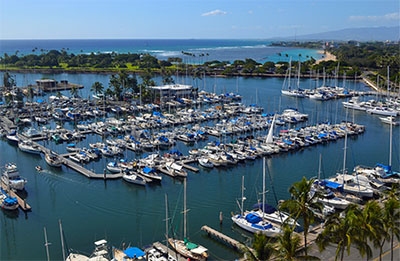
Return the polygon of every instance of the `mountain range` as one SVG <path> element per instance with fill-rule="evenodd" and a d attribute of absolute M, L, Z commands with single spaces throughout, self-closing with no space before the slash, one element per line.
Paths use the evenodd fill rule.
<path fill-rule="evenodd" d="M 290 40 L 313 41 L 317 40 L 336 41 L 351 41 L 351 40 L 363 42 L 372 41 L 400 41 L 400 26 L 395 26 L 393 27 L 373 27 L 355 28 L 351 28 L 333 31 L 311 34 L 303 35 L 299 35 L 294 38 L 292 37 L 287 37 L 279 40 Z"/>

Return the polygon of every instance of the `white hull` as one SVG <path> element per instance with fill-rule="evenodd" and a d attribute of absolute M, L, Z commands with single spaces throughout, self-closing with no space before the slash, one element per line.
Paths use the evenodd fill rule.
<path fill-rule="evenodd" d="M 170 238 L 168 238 L 168 242 L 171 247 L 177 252 L 183 256 L 191 260 L 206 260 L 208 256 L 207 251 L 207 249 L 199 245 L 197 248 L 190 250 L 186 247 L 184 241 Z"/>
<path fill-rule="evenodd" d="M 45 154 L 45 160 L 48 165 L 52 167 L 61 167 L 62 165 L 62 161 L 59 157 L 55 155 L 51 155 Z"/>
<path fill-rule="evenodd" d="M 253 224 L 247 221 L 245 217 L 240 215 L 239 213 L 231 218 L 234 223 L 243 229 L 249 232 L 254 233 L 261 233 L 267 236 L 268 237 L 275 237 L 282 232 L 281 231 L 281 230 L 270 223 L 263 220 L 255 224 Z"/>
<path fill-rule="evenodd" d="M 146 181 L 142 178 L 139 176 L 135 174 L 132 174 L 128 175 L 126 174 L 121 177 L 126 181 L 130 183 L 141 185 L 145 185 L 146 183 Z"/>
<path fill-rule="evenodd" d="M 23 190 L 25 186 L 26 182 L 27 183 L 26 179 L 21 178 L 17 179 L 10 180 L 7 178 L 3 176 L 2 179 L 3 183 L 4 183 L 10 187 L 12 189 L 19 190 Z"/>
<path fill-rule="evenodd" d="M 41 150 L 37 147 L 32 144 L 33 143 L 27 142 L 20 142 L 19 141 L 18 146 L 21 151 L 33 154 L 35 154 L 39 155 L 41 152 Z"/>

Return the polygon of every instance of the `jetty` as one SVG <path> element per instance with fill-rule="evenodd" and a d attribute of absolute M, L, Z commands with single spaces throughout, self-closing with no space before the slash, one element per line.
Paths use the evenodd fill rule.
<path fill-rule="evenodd" d="M 26 212 L 31 211 L 31 206 L 27 203 L 25 199 L 21 198 L 18 194 L 11 189 L 9 189 L 1 180 L 1 185 L 2 189 L 6 191 L 11 197 L 15 197 L 17 199 L 19 206 L 22 210 Z"/>
<path fill-rule="evenodd" d="M 247 249 L 253 252 L 255 251 L 236 240 L 206 225 L 205 225 L 201 227 L 201 230 L 205 231 L 208 235 L 208 236 L 212 236 L 217 239 L 228 245 L 241 252 L 245 252 L 246 248 Z"/>
<path fill-rule="evenodd" d="M 120 178 L 122 177 L 122 173 L 112 174 L 108 174 L 105 170 L 103 174 L 96 173 L 92 171 L 87 169 L 81 165 L 67 158 L 71 153 L 65 154 L 60 155 L 53 151 L 32 140 L 33 143 L 40 149 L 42 153 L 47 154 L 52 154 L 60 156 L 63 158 L 63 165 L 89 178 L 100 179 L 113 179 Z M 18 134 L 18 139 L 23 140 L 28 139 L 24 136 Z"/>

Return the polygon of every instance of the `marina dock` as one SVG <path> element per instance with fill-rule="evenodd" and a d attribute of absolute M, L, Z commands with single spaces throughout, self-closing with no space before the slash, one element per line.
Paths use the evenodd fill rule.
<path fill-rule="evenodd" d="M 151 247 L 156 249 L 160 250 L 160 252 L 166 253 L 170 256 L 175 258 L 178 261 L 187 261 L 187 259 L 183 257 L 165 245 L 160 242 L 154 242 Z"/>
<path fill-rule="evenodd" d="M 252 251 L 255 251 L 236 240 L 212 228 L 206 225 L 205 225 L 201 227 L 201 230 L 205 231 L 208 235 L 208 236 L 212 236 L 217 239 L 228 245 L 241 252 L 245 252 L 244 249 L 248 249 Z"/>
<path fill-rule="evenodd" d="M 68 158 L 69 155 L 75 153 L 69 153 L 65 154 L 59 155 L 63 157 L 63 165 L 89 178 L 100 179 L 112 179 L 121 178 L 123 174 L 119 173 L 115 174 L 110 174 L 105 171 L 101 174 L 95 173 L 92 171 L 87 169 L 81 165 L 77 163 L 76 163 Z M 34 143 L 41 151 L 43 153 L 58 155 L 56 152 L 52 151 L 36 142 L 31 139 Z M 22 140 L 27 139 L 26 137 L 22 135 L 18 135 L 18 138 Z"/>
<path fill-rule="evenodd" d="M 12 190 L 7 188 L 6 183 L 5 185 L 2 181 L 1 183 L 0 181 L 2 189 L 8 192 L 7 193 L 12 197 L 15 197 L 17 200 L 20 208 L 24 211 L 31 211 L 31 206 L 25 201 L 27 200 L 22 199 L 19 195 Z"/>

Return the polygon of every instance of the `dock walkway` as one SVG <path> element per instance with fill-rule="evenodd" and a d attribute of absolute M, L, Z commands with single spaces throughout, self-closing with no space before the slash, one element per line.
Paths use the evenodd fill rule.
<path fill-rule="evenodd" d="M 212 236 L 225 243 L 231 246 L 236 250 L 241 251 L 239 252 L 244 252 L 245 249 L 249 249 L 250 251 L 254 252 L 254 250 L 248 247 L 236 240 L 212 228 L 206 225 L 205 225 L 201 227 L 201 230 L 205 231 L 210 236 Z"/>
<path fill-rule="evenodd" d="M 113 179 L 122 178 L 122 174 L 120 173 L 114 174 L 110 174 L 105 172 L 101 174 L 99 174 L 87 169 L 81 165 L 71 160 L 66 157 L 62 157 L 63 159 L 63 165 L 64 165 L 69 168 L 74 170 L 79 173 L 89 178 L 100 179 Z M 36 142 L 32 141 L 40 149 L 42 153 L 48 154 L 53 153 L 51 154 L 62 156 L 66 156 L 64 155 L 60 155 L 53 151 L 43 146 Z M 26 137 L 22 135 L 18 135 L 18 138 L 24 140 L 22 139 L 26 139 Z"/>
<path fill-rule="evenodd" d="M 1 180 L 1 187 L 10 195 L 8 196 L 15 197 L 17 199 L 19 206 L 23 211 L 31 211 L 31 206 L 27 203 L 25 199 L 23 199 L 16 193 L 12 190 L 8 188 L 6 184 L 4 184 Z"/>

